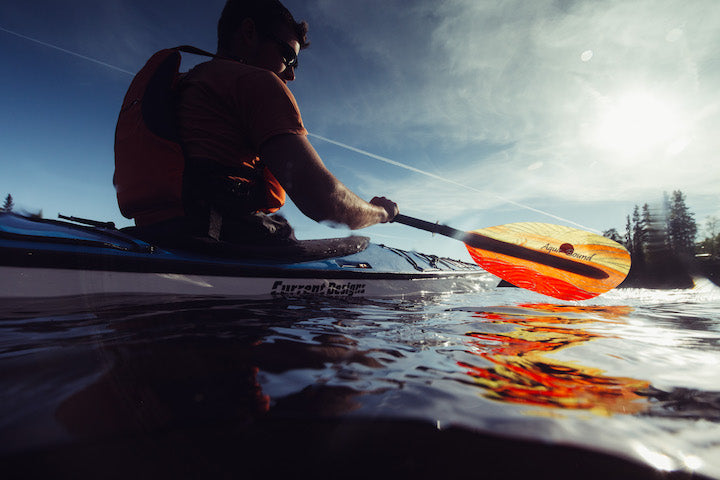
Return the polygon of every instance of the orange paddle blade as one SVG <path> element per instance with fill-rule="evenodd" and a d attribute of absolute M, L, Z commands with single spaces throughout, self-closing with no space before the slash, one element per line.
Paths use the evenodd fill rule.
<path fill-rule="evenodd" d="M 468 232 L 464 240 L 471 257 L 485 270 L 519 287 L 564 300 L 582 300 L 591 298 L 608 291 L 620 284 L 629 272 L 631 261 L 628 251 L 620 244 L 600 235 L 568 227 L 542 223 L 515 223 Z M 525 255 L 521 258 L 511 253 L 498 253 L 494 247 L 484 248 L 486 237 L 505 243 L 518 246 L 527 251 L 540 253 L 537 260 L 531 255 Z M 476 241 L 472 241 L 476 234 L 483 238 Z M 552 256 L 559 260 L 554 263 Z"/>

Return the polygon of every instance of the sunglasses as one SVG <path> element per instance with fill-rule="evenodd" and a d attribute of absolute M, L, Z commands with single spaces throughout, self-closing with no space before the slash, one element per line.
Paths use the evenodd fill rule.
<path fill-rule="evenodd" d="M 298 59 L 297 54 L 293 48 L 287 43 L 281 40 L 273 35 L 267 35 L 267 37 L 275 42 L 280 48 L 280 53 L 282 57 L 284 65 L 289 68 L 297 68 L 298 64 Z"/>

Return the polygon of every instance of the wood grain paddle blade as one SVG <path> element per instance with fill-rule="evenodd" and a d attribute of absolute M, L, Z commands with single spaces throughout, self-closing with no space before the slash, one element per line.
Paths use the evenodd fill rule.
<path fill-rule="evenodd" d="M 467 234 L 466 245 L 471 256 L 485 270 L 519 287 L 564 300 L 582 300 L 591 298 L 608 291 L 620 284 L 629 272 L 631 261 L 628 251 L 621 245 L 603 236 L 568 227 L 542 223 L 515 223 L 472 231 Z M 542 253 L 545 259 L 534 260 L 530 254 L 520 258 L 511 254 L 496 252 L 483 247 L 483 241 L 472 242 L 473 234 L 520 246 L 531 251 Z M 560 259 L 555 266 L 552 257 Z"/>

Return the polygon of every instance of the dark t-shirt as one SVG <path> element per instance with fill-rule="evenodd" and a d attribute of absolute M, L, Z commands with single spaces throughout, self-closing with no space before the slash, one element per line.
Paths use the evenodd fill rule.
<path fill-rule="evenodd" d="M 295 100 L 289 89 L 273 72 L 225 59 L 213 59 L 194 68 L 183 80 L 178 112 L 179 131 L 186 156 L 190 158 L 209 159 L 227 166 L 237 166 L 257 162 L 260 145 L 271 137 L 282 134 L 307 135 Z"/>

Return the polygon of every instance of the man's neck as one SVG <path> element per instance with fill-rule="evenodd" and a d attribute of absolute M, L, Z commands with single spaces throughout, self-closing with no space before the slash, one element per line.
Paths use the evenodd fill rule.
<path fill-rule="evenodd" d="M 244 55 L 240 54 L 236 52 L 230 52 L 224 49 L 217 49 L 216 55 L 220 57 L 230 59 L 247 65 L 247 62 Z"/>

